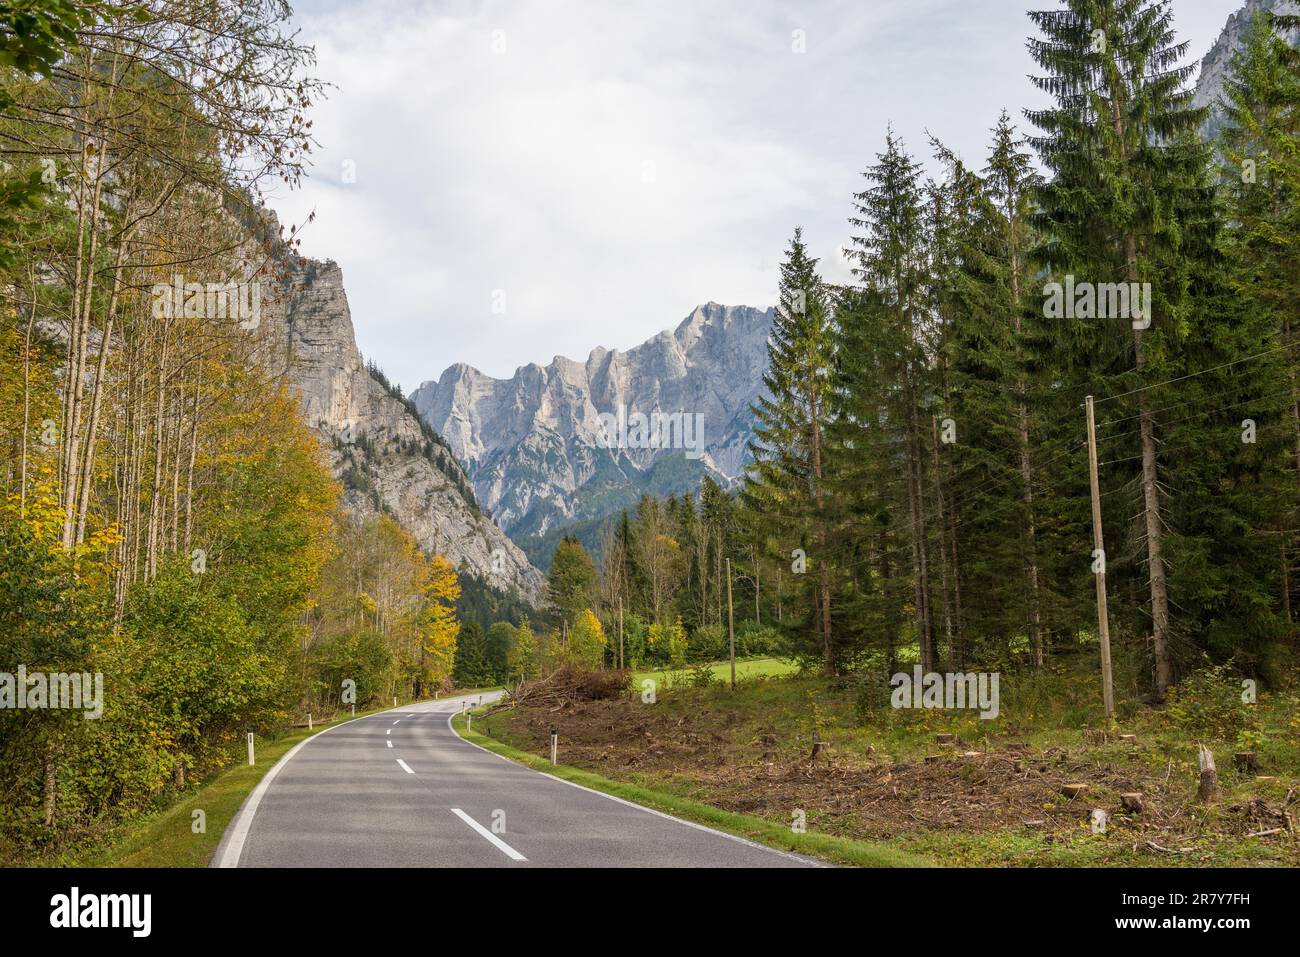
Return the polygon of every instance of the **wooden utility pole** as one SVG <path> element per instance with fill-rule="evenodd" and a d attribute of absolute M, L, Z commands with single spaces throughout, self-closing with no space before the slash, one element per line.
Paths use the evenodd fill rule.
<path fill-rule="evenodd" d="M 1093 398 L 1090 394 L 1085 400 L 1087 419 L 1089 464 L 1094 546 L 1093 563 L 1095 574 L 1099 627 L 1099 637 L 1105 714 L 1108 721 L 1114 717 L 1114 701 L 1108 615 L 1105 556 L 1100 499 L 1094 404 Z"/>
<path fill-rule="evenodd" d="M 623 601 L 621 594 L 618 600 L 618 626 L 619 648 L 619 669 L 624 670 L 624 644 Z"/>
<path fill-rule="evenodd" d="M 734 613 L 732 602 L 732 586 L 731 563 L 728 557 L 726 561 L 729 642 L 730 676 L 730 687 L 733 692 L 736 686 L 735 657 Z"/>

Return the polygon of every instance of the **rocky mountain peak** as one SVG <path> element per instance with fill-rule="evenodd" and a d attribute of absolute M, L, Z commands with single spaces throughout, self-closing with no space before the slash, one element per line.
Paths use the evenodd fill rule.
<path fill-rule="evenodd" d="M 537 538 L 574 522 L 594 522 L 632 503 L 644 490 L 664 494 L 694 489 L 706 471 L 725 483 L 743 471 L 752 425 L 750 406 L 757 400 L 766 363 L 766 343 L 774 312 L 710 302 L 700 305 L 676 325 L 625 351 L 596 346 L 584 362 L 556 355 L 547 366 L 521 365 L 509 379 L 498 379 L 455 365 L 411 394 L 417 408 L 465 465 L 479 500 L 517 541 Z M 668 442 L 653 448 L 632 443 L 603 448 L 604 417 L 636 414 L 673 416 L 702 428 L 698 451 Z"/>

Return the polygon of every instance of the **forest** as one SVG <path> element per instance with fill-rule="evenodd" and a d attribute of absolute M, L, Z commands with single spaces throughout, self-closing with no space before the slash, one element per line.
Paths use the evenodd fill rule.
<path fill-rule="evenodd" d="M 891 674 L 917 663 L 925 670 L 1043 671 L 1059 658 L 1098 656 L 1097 570 L 1104 570 L 1117 673 L 1131 703 L 1161 703 L 1181 677 L 1218 665 L 1275 688 L 1294 679 L 1300 400 L 1295 327 L 1300 55 L 1279 35 L 1295 18 L 1255 17 L 1246 49 L 1235 58 L 1217 139 L 1205 139 L 1208 111 L 1192 106 L 1186 45 L 1176 42 L 1169 5 L 1080 3 L 1030 15 L 1040 34 L 1029 41 L 1049 107 L 993 117 L 986 156 L 973 167 L 932 136 L 929 169 L 890 129 L 849 207 L 845 248 L 856 282 L 827 284 L 796 227 L 781 266 L 780 299 L 748 473 L 733 495 L 707 477 L 698 493 L 642 501 L 605 530 L 594 560 L 571 538 L 558 547 L 550 576 L 561 644 L 590 608 L 608 637 L 604 658 L 617 665 L 620 622 L 626 664 L 717 660 L 728 652 L 727 589 L 733 589 L 738 654 L 784 654 L 828 675 Z M 1093 543 L 1085 400 L 1094 400 L 1104 551 Z"/>
<path fill-rule="evenodd" d="M 287 32 L 288 6 L 279 2 L 212 3 L 184 0 L 138 4 L 22 1 L 0 4 L 0 237 L 0 671 L 100 675 L 104 690 L 101 720 L 84 720 L 79 710 L 5 706 L 0 716 L 0 860 L 17 859 L 100 831 L 232 763 L 245 736 L 397 696 L 409 701 L 449 687 L 457 632 L 458 573 L 444 557 L 423 554 L 391 517 L 348 515 L 325 451 L 305 423 L 276 350 L 273 319 L 293 289 L 296 238 L 267 219 L 258 191 L 273 178 L 291 182 L 304 173 L 312 146 L 310 110 L 323 85 L 311 76 L 312 52 Z"/>
<path fill-rule="evenodd" d="M 313 108 L 327 90 L 283 0 L 0 0 L 0 673 L 103 676 L 103 714 L 9 704 L 0 685 L 0 862 L 20 861 L 94 837 L 233 765 L 247 733 L 272 734 L 349 712 L 497 685 L 514 692 L 558 672 L 613 672 L 621 694 L 640 670 L 674 669 L 710 683 L 709 663 L 774 656 L 858 699 L 860 726 L 896 672 L 994 672 L 1011 702 L 1042 677 L 1105 673 L 1106 722 L 1162 706 L 1186 714 L 1185 689 L 1286 691 L 1295 687 L 1300 590 L 1300 251 L 1300 53 L 1282 36 L 1300 17 L 1257 16 L 1231 67 L 1220 124 L 1192 102 L 1193 62 L 1167 2 L 1074 0 L 1030 14 L 1039 108 L 991 115 L 985 156 L 967 161 L 935 135 L 918 147 L 888 129 L 844 208 L 851 282 L 828 282 L 800 227 L 791 224 L 746 475 L 731 488 L 706 475 L 697 491 L 641 500 L 600 529 L 596 549 L 561 535 L 538 608 L 421 547 L 382 506 L 361 514 L 343 508 L 346 491 L 378 496 L 356 470 L 333 474 L 330 449 L 305 422 L 277 333 L 300 282 L 300 224 L 281 228 L 266 207 L 264 189 L 309 175 Z M 800 751 L 823 744 L 820 705 L 799 699 Z M 425 423 L 412 452 L 446 465 L 450 447 Z M 372 362 L 369 374 L 414 415 L 414 407 Z M 462 477 L 456 491 L 476 511 L 474 492 Z"/>

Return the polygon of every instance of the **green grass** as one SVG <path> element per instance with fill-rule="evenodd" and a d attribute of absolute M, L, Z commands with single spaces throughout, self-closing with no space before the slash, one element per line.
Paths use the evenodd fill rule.
<path fill-rule="evenodd" d="M 781 850 L 797 853 L 832 863 L 866 867 L 919 867 L 936 866 L 933 861 L 913 853 L 879 844 L 823 834 L 793 832 L 790 828 L 757 817 L 731 812 L 680 796 L 606 778 L 589 771 L 561 764 L 551 765 L 548 760 L 510 746 L 477 731 L 467 731 L 465 717 L 458 715 L 453 720 L 454 729 L 464 738 L 492 752 L 535 770 L 657 810 L 701 824 Z"/>
<path fill-rule="evenodd" d="M 736 660 L 736 674 L 737 680 L 759 677 L 772 677 L 795 673 L 799 668 L 795 663 L 782 659 L 765 657 Z M 642 680 L 650 678 L 662 685 L 671 687 L 673 684 L 689 680 L 697 666 L 680 669 L 666 669 L 639 671 L 634 673 L 633 678 L 634 683 L 638 688 Z M 730 682 L 730 664 L 726 661 L 708 664 L 708 666 L 715 679 L 722 682 Z"/>
<path fill-rule="evenodd" d="M 94 845 L 71 849 L 55 858 L 31 862 L 59 866 L 90 867 L 204 867 L 208 865 L 227 827 L 246 798 L 278 760 L 294 746 L 325 729 L 355 720 L 350 714 L 329 723 L 318 723 L 312 731 L 302 728 L 278 735 L 274 740 L 255 738 L 256 765 L 238 764 L 219 773 L 204 783 L 194 792 L 180 797 L 163 809 L 148 813 L 120 825 Z M 204 833 L 193 832 L 193 813 L 202 810 L 206 816 Z M 358 712 L 356 719 L 390 709 L 388 704 L 375 709 Z"/>
<path fill-rule="evenodd" d="M 1077 669 L 1063 664 L 1042 676 L 1010 674 L 1003 683 L 1001 716 L 986 722 L 970 712 L 908 711 L 873 704 L 864 711 L 854 682 L 812 675 L 758 678 L 744 682 L 733 694 L 722 682 L 696 688 L 689 678 L 661 686 L 644 719 L 629 714 L 628 702 L 587 703 L 565 729 L 566 715 L 551 716 L 571 745 L 568 760 L 581 772 L 616 777 L 616 784 L 657 796 L 659 808 L 679 799 L 697 807 L 734 808 L 746 823 L 761 815 L 769 827 L 786 837 L 789 806 L 804 807 L 809 829 L 827 837 L 882 846 L 954 866 L 1295 866 L 1300 844 L 1284 835 L 1259 838 L 1245 834 L 1279 823 L 1249 823 L 1251 803 L 1263 799 L 1276 813 L 1300 783 L 1300 699 L 1292 692 L 1260 693 L 1258 705 L 1233 704 L 1212 695 L 1165 709 L 1132 708 L 1122 713 L 1113 732 L 1137 735 L 1134 743 L 1085 741 L 1085 729 L 1105 727 L 1092 661 L 1080 662 Z M 853 774 L 894 764 L 920 765 L 926 756 L 1023 747 L 1030 762 L 1047 763 L 1049 753 L 1064 751 L 1092 777 L 1090 801 L 1066 827 L 1072 809 L 1058 803 L 1051 787 L 1025 775 L 994 795 L 1003 813 L 1004 822 L 938 827 L 917 823 L 904 798 L 853 810 L 845 795 L 827 794 L 825 803 L 808 794 L 771 804 L 770 813 L 756 809 L 740 778 L 721 773 L 723 766 L 794 768 L 807 761 L 813 739 L 827 743 L 830 763 Z M 540 717 L 507 710 L 495 713 L 474 728 L 517 752 L 545 754 Z M 1156 810 L 1140 820 L 1115 819 L 1107 835 L 1092 835 L 1087 825 L 1088 807 L 1118 808 L 1120 791 L 1142 790 Z M 1220 802 L 1206 807 L 1195 800 L 1198 742 L 1211 747 L 1219 759 Z M 646 726 L 657 741 L 690 742 L 680 753 L 642 760 L 625 735 Z M 1269 783 L 1233 767 L 1233 752 L 1255 750 Z M 938 732 L 957 735 L 957 747 L 944 750 L 935 740 Z M 1025 823 L 1048 818 L 1048 827 Z M 1254 738 L 1236 730 L 1243 722 Z M 635 685 L 629 701 L 641 701 Z M 610 714 L 606 732 L 601 708 Z"/>

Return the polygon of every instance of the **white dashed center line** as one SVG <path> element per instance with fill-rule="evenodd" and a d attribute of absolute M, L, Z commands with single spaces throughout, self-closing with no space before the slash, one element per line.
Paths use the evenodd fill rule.
<path fill-rule="evenodd" d="M 386 743 L 388 748 L 392 749 L 392 744 L 391 740 L 387 740 Z"/>
<path fill-rule="evenodd" d="M 451 811 L 483 837 L 514 861 L 527 861 L 525 857 L 459 808 L 450 808 Z"/>
<path fill-rule="evenodd" d="M 396 759 L 398 764 L 409 774 L 414 774 L 414 770 L 401 759 Z"/>

